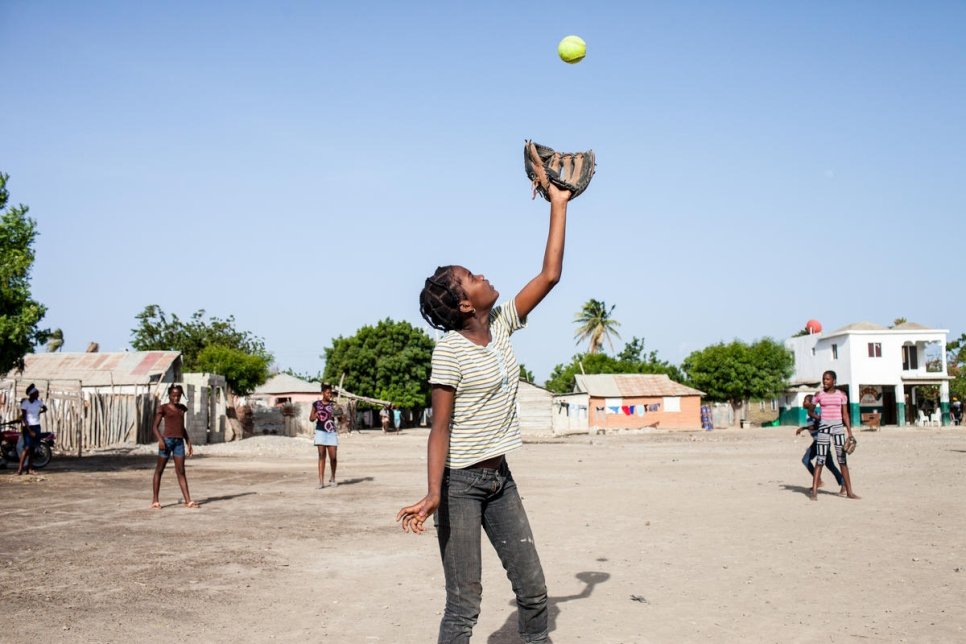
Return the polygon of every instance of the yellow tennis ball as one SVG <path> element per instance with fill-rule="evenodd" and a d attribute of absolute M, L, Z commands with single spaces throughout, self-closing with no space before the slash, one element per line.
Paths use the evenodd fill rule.
<path fill-rule="evenodd" d="M 578 36 L 574 35 L 569 35 L 562 39 L 558 45 L 558 54 L 563 61 L 569 64 L 574 64 L 579 62 L 586 56 L 586 44 L 584 40 Z"/>

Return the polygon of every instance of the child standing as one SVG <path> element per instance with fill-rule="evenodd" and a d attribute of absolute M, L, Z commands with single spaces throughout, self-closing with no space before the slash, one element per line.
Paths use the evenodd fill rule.
<path fill-rule="evenodd" d="M 846 495 L 851 499 L 860 499 L 853 493 L 847 461 L 847 456 L 843 449 L 846 433 L 852 438 L 851 422 L 846 394 L 836 388 L 837 374 L 830 370 L 824 372 L 822 380 L 823 390 L 813 396 L 813 402 L 821 407 L 821 421 L 816 439 L 817 447 L 816 464 L 811 493 L 811 500 L 817 500 L 817 494 L 822 468 L 828 455 L 830 446 L 834 445 L 835 452 L 840 466 Z"/>
<path fill-rule="evenodd" d="M 153 433 L 158 441 L 159 453 L 153 480 L 153 500 L 151 505 L 152 509 L 162 509 L 159 500 L 160 483 L 163 472 L 170 458 L 174 458 L 177 477 L 186 508 L 199 508 L 199 504 L 191 500 L 185 470 L 186 445 L 188 458 L 193 455 L 193 448 L 183 420 L 188 407 L 180 403 L 184 393 L 181 385 L 171 385 L 168 389 L 169 401 L 158 408 L 152 428 Z M 164 425 L 163 434 L 159 429 L 163 420 Z"/>
<path fill-rule="evenodd" d="M 803 404 L 809 416 L 809 424 L 796 430 L 796 437 L 803 431 L 808 430 L 813 440 L 811 444 L 803 456 L 802 461 L 804 465 L 811 475 L 814 476 L 815 469 L 811 461 L 816 458 L 817 452 L 817 438 L 821 421 L 820 412 L 816 412 L 813 402 L 813 396 L 810 394 L 804 398 Z M 827 460 L 826 465 L 830 473 L 832 473 L 840 487 L 840 494 L 844 493 L 844 481 L 840 472 L 836 466 L 834 460 Z M 823 482 L 819 478 L 819 486 L 823 486 Z"/>
<path fill-rule="evenodd" d="M 331 487 L 337 487 L 336 475 L 337 461 L 338 435 L 335 417 L 335 406 L 332 400 L 332 388 L 330 384 L 322 383 L 321 388 L 322 399 L 314 402 L 308 419 L 316 423 L 314 443 L 317 447 L 318 455 L 318 467 L 319 489 L 323 489 L 325 485 L 325 465 L 327 454 L 331 464 L 331 477 L 329 482 Z"/>
<path fill-rule="evenodd" d="M 497 305 L 499 294 L 486 278 L 461 266 L 441 266 L 426 282 L 420 296 L 420 312 L 430 325 L 446 332 L 434 349 L 432 360 L 432 426 L 428 441 L 428 488 L 426 496 L 415 504 L 401 509 L 396 517 L 405 532 L 423 533 L 425 519 L 433 513 L 444 571 L 447 600 L 439 630 L 438 643 L 468 642 L 478 618 L 481 600 L 481 528 L 485 532 L 506 570 L 517 599 L 520 636 L 527 642 L 548 642 L 547 589 L 528 519 L 505 455 L 522 444 L 516 407 L 519 367 L 508 336 L 525 326 L 526 318 L 558 282 L 562 273 L 567 207 L 571 193 L 551 186 L 549 231 L 541 271 L 514 298 Z"/>

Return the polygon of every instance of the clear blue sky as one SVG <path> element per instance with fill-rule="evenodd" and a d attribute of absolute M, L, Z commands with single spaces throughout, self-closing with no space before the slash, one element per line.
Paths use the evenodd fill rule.
<path fill-rule="evenodd" d="M 39 225 L 33 294 L 50 308 L 44 325 L 63 328 L 68 351 L 82 351 L 92 339 L 106 352 L 127 347 L 137 314 L 149 303 L 186 318 L 200 307 L 264 338 L 279 366 L 316 374 L 330 340 L 387 317 L 422 325 L 416 301 L 424 278 L 439 264 L 460 263 L 484 274 L 509 298 L 540 269 L 548 207 L 531 199 L 522 167 L 522 143 L 527 137 L 559 149 L 595 149 L 599 168 L 590 190 L 571 205 L 563 282 L 531 316 L 530 328 L 514 337 L 518 356 L 541 381 L 575 353 L 573 316 L 590 297 L 614 304 L 624 340 L 636 335 L 672 362 L 719 340 L 785 338 L 814 317 L 830 329 L 863 319 L 888 325 L 897 315 L 959 335 L 966 329 L 966 291 L 962 290 L 966 170 L 966 5 L 961 2 L 353 2 L 43 2 L 0 0 L 0 170 L 10 174 L 11 201 L 27 204 Z M 576 66 L 558 61 L 557 40 L 573 32 L 588 41 L 588 57 Z"/>

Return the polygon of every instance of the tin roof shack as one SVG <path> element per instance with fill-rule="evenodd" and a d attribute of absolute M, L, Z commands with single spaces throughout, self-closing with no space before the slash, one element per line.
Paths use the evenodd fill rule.
<path fill-rule="evenodd" d="M 521 433 L 523 436 L 553 433 L 552 411 L 553 405 L 553 394 L 548 390 L 521 379 L 518 386 L 517 405 L 517 410 Z"/>
<path fill-rule="evenodd" d="M 701 391 L 673 382 L 666 374 L 594 374 L 576 376 L 575 393 L 556 398 L 567 403 L 571 409 L 575 408 L 579 425 L 582 404 L 586 406 L 587 428 L 593 430 L 657 428 L 673 430 L 701 430 Z M 578 393 L 587 397 L 583 400 L 577 398 Z"/>
<path fill-rule="evenodd" d="M 150 429 L 158 398 L 166 396 L 167 385 L 182 381 L 181 353 L 174 351 L 148 351 L 143 352 L 91 353 L 51 353 L 29 354 L 25 356 L 25 367 L 22 372 L 10 371 L 0 383 L 0 397 L 4 418 L 9 419 L 19 415 L 19 402 L 25 395 L 25 389 L 31 383 L 36 384 L 48 409 L 43 421 L 46 429 L 57 433 L 57 442 L 60 449 L 80 451 L 81 447 L 104 447 L 132 441 L 147 442 L 153 440 Z"/>

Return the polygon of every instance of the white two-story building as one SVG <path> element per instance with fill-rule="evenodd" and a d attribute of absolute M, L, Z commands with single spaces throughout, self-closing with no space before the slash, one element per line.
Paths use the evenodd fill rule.
<path fill-rule="evenodd" d="M 859 322 L 836 330 L 789 338 L 784 345 L 794 353 L 795 367 L 791 389 L 782 400 L 780 417 L 783 424 L 805 424 L 805 414 L 802 405 L 805 394 L 819 390 L 823 373 L 828 369 L 837 372 L 837 385 L 848 395 L 852 422 L 858 427 L 862 413 L 879 412 L 882 424 L 905 425 L 935 419 L 948 425 L 949 391 L 945 349 L 948 330 L 929 328 L 909 322 L 890 328 L 867 322 Z M 939 406 L 933 403 L 937 391 Z"/>

